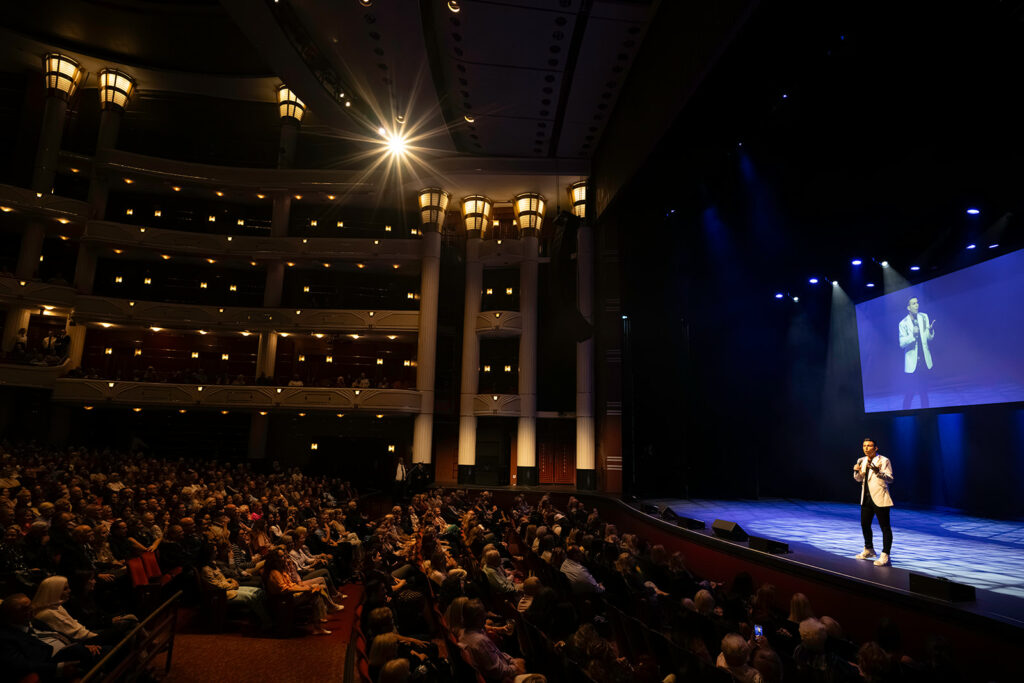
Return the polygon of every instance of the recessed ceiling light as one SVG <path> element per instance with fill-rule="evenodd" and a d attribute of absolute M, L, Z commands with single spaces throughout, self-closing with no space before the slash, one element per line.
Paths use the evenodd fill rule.
<path fill-rule="evenodd" d="M 448 9 L 453 13 L 460 13 L 461 9 L 459 2 L 456 0 L 448 0 L 447 5 Z"/>
<path fill-rule="evenodd" d="M 464 115 L 464 120 L 468 123 L 474 123 L 475 121 L 475 117 L 469 114 L 465 114 L 467 115 Z"/>

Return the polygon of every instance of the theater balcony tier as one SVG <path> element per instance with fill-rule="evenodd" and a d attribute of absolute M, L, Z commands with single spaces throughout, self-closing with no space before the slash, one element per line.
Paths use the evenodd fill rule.
<path fill-rule="evenodd" d="M 499 338 L 520 336 L 522 329 L 521 314 L 517 311 L 487 311 L 477 314 L 476 328 L 478 335 L 483 338 Z"/>
<path fill-rule="evenodd" d="M 414 414 L 420 411 L 421 393 L 413 390 L 211 385 L 174 384 L 78 379 L 58 379 L 54 384 L 53 400 L 87 405 L 114 404 L 136 407 L 157 406 L 184 409 L 195 407 L 230 409 L 272 410 L 277 409 L 346 412 L 356 411 L 380 414 Z"/>
<path fill-rule="evenodd" d="M 49 194 L 38 194 L 29 189 L 8 185 L 0 184 L 0 204 L 5 210 L 2 215 L 7 215 L 15 212 L 35 218 L 64 222 L 81 222 L 88 213 L 88 203 Z"/>
<path fill-rule="evenodd" d="M 134 247 L 175 254 L 239 256 L 249 259 L 274 260 L 328 260 L 347 259 L 363 261 L 378 260 L 399 263 L 420 261 L 424 242 L 413 239 L 373 239 L 302 237 L 238 236 L 190 232 L 146 227 L 103 221 L 90 221 L 86 226 L 81 239 L 83 243 L 116 247 Z"/>
<path fill-rule="evenodd" d="M 516 394 L 479 394 L 474 397 L 473 404 L 474 415 L 480 416 L 520 417 L 520 396 Z"/>
<path fill-rule="evenodd" d="M 419 311 L 256 308 L 206 306 L 129 300 L 92 296 L 78 296 L 74 304 L 74 319 L 77 324 L 90 322 L 149 326 L 239 330 L 252 332 L 269 331 L 284 332 L 310 330 L 321 332 L 341 331 L 358 332 L 377 330 L 400 332 L 417 332 L 419 323 Z"/>
<path fill-rule="evenodd" d="M 78 296 L 76 290 L 70 286 L 51 284 L 39 281 L 19 280 L 13 277 L 0 277 L 0 301 L 7 304 L 15 304 L 29 308 L 48 306 L 67 308 L 73 307 Z"/>
<path fill-rule="evenodd" d="M 66 361 L 60 365 L 50 366 L 17 365 L 13 364 L 0 364 L 0 386 L 10 386 L 45 389 L 52 389 L 57 379 L 67 373 L 71 368 L 70 362 Z"/>
<path fill-rule="evenodd" d="M 304 169 L 252 168 L 217 166 L 159 158 L 117 150 L 105 149 L 96 154 L 93 164 L 98 174 L 112 178 L 130 178 L 143 186 L 155 183 L 180 186 L 201 186 L 228 191 L 235 190 L 270 193 L 276 192 L 299 193 L 329 193 L 348 196 L 369 195 L 379 190 L 374 184 L 360 180 L 361 172 L 333 169 Z"/>

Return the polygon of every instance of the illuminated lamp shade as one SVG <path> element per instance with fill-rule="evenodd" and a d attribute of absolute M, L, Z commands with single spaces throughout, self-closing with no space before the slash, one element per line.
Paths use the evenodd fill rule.
<path fill-rule="evenodd" d="M 572 208 L 573 215 L 581 219 L 586 218 L 586 204 L 587 182 L 584 180 L 571 184 L 568 188 L 569 197 Z"/>
<path fill-rule="evenodd" d="M 277 90 L 277 94 L 279 106 L 279 112 L 282 119 L 287 118 L 293 118 L 296 122 L 300 122 L 304 114 L 306 108 L 303 102 L 285 85 L 280 85 Z"/>
<path fill-rule="evenodd" d="M 489 223 L 492 209 L 493 203 L 490 199 L 482 195 L 473 195 L 465 197 L 462 201 L 462 214 L 466 231 L 472 231 L 473 230 L 483 232 Z"/>
<path fill-rule="evenodd" d="M 113 69 L 105 69 L 99 72 L 99 95 L 102 109 L 124 109 L 134 93 L 136 84 L 134 79 L 126 73 Z"/>
<path fill-rule="evenodd" d="M 450 200 L 450 194 L 438 188 L 427 188 L 420 191 L 418 196 L 421 218 L 421 224 L 424 229 L 433 228 L 440 230 L 445 218 L 445 214 Z M 390 232 L 392 226 L 386 226 L 385 231 Z"/>
<path fill-rule="evenodd" d="M 82 79 L 84 72 L 77 61 L 69 57 L 55 53 L 48 53 L 43 58 L 43 68 L 46 88 L 49 94 L 68 100 L 74 95 Z"/>
<path fill-rule="evenodd" d="M 543 196 L 538 193 L 522 193 L 514 197 L 514 208 L 516 219 L 521 230 L 533 229 L 539 232 L 542 226 L 545 204 L 545 200 Z"/>

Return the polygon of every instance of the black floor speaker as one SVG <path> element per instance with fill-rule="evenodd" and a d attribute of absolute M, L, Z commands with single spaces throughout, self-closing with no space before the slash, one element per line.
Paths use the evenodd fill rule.
<path fill-rule="evenodd" d="M 750 548 L 764 552 L 776 554 L 782 554 L 789 553 L 789 547 L 787 543 L 782 542 L 762 537 L 749 536 L 749 544 Z"/>
<path fill-rule="evenodd" d="M 713 523 L 712 528 L 713 532 L 717 537 L 733 541 L 747 541 L 749 537 L 739 524 L 734 522 L 717 519 Z"/>
<path fill-rule="evenodd" d="M 676 513 L 671 507 L 667 506 L 663 509 L 661 518 L 682 528 L 691 529 L 706 529 L 706 524 L 704 521 L 681 516 Z"/>
<path fill-rule="evenodd" d="M 975 586 L 957 583 L 945 578 L 929 576 L 910 572 L 909 581 L 909 590 L 914 593 L 918 593 L 949 602 L 972 602 L 976 600 Z"/>

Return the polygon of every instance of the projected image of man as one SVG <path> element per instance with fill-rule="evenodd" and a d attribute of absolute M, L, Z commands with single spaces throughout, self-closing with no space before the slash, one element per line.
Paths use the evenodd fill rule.
<path fill-rule="evenodd" d="M 910 409 L 915 393 L 920 395 L 920 407 L 925 409 L 929 406 L 927 390 L 927 374 L 933 367 L 933 360 L 929 344 L 935 338 L 934 321 L 929 319 L 928 315 L 919 311 L 920 306 L 918 297 L 911 297 L 908 302 L 908 315 L 900 321 L 898 330 L 900 347 L 904 354 L 904 371 L 907 381 L 907 385 L 904 397 L 903 409 Z"/>

